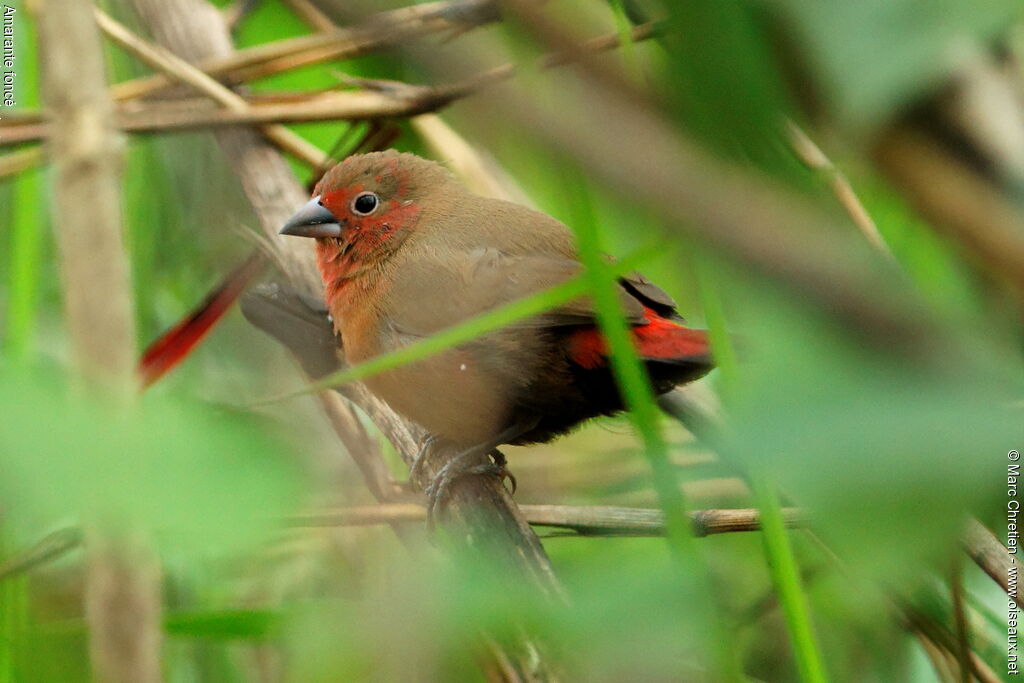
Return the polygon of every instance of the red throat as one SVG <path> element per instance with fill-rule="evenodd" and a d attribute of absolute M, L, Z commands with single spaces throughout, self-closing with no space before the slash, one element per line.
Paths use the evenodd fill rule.
<path fill-rule="evenodd" d="M 344 236 L 339 239 L 317 239 L 317 262 L 325 287 L 325 299 L 332 311 L 337 303 L 341 303 L 341 297 L 351 284 L 362 279 L 362 275 L 371 271 L 397 249 L 403 240 L 403 234 L 415 224 L 420 212 L 418 205 L 408 201 L 391 200 L 381 215 L 349 219 L 344 229 Z"/>

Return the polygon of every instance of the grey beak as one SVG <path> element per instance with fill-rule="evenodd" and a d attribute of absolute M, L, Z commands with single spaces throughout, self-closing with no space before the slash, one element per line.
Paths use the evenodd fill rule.
<path fill-rule="evenodd" d="M 338 237 L 342 235 L 342 227 L 338 219 L 328 209 L 321 205 L 319 196 L 312 199 L 290 218 L 280 230 L 278 234 L 315 238 Z"/>

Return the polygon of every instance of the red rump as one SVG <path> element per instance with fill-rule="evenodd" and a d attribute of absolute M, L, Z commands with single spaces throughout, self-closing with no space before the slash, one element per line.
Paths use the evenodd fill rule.
<path fill-rule="evenodd" d="M 709 355 L 709 344 L 706 332 L 690 329 L 660 316 L 651 309 L 645 307 L 646 324 L 634 326 L 632 330 L 634 345 L 639 355 L 646 359 L 681 360 Z M 603 336 L 597 328 L 586 328 L 574 332 L 569 339 L 569 355 L 575 363 L 586 369 L 604 367 L 607 363 L 607 345 Z"/>

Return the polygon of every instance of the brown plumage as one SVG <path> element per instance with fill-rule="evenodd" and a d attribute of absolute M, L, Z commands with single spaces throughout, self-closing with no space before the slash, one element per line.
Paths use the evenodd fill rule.
<path fill-rule="evenodd" d="M 318 263 L 324 280 L 326 302 L 348 361 L 354 364 L 395 350 L 493 308 L 563 282 L 581 272 L 571 231 L 555 219 L 523 206 L 471 194 L 440 165 L 412 155 L 389 152 L 353 156 L 328 172 L 317 186 L 314 199 L 285 226 L 282 233 L 316 238 Z M 499 443 L 518 444 L 545 441 L 586 419 L 623 408 L 610 372 L 590 299 L 584 297 L 421 361 L 370 377 L 365 384 L 398 412 L 427 429 L 456 452 L 489 453 Z M 657 392 L 704 375 L 711 367 L 705 333 L 683 327 L 670 297 L 638 273 L 621 280 L 621 300 Z"/>

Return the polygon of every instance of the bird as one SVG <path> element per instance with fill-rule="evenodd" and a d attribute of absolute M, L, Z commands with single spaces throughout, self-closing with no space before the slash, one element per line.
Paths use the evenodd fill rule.
<path fill-rule="evenodd" d="M 323 175 L 309 200 L 280 228 L 281 235 L 315 239 L 316 261 L 324 284 L 324 306 L 338 339 L 338 352 L 349 364 L 357 364 L 402 348 L 500 306 L 567 281 L 583 273 L 572 230 L 554 218 L 529 207 L 472 193 L 441 164 L 412 154 L 387 150 L 348 157 Z M 446 461 L 427 488 L 432 511 L 439 510 L 450 484 L 471 471 L 509 476 L 499 446 L 545 443 L 591 418 L 615 414 L 625 409 L 611 369 L 607 345 L 598 325 L 592 299 L 583 296 L 535 316 L 514 323 L 431 356 L 365 378 L 366 387 L 402 416 L 428 431 L 430 448 L 446 454 Z M 658 395 L 704 376 L 714 367 L 707 332 L 687 327 L 670 295 L 636 271 L 617 279 L 618 292 L 636 350 Z M 412 464 L 414 474 L 427 456 L 426 447 Z"/>

